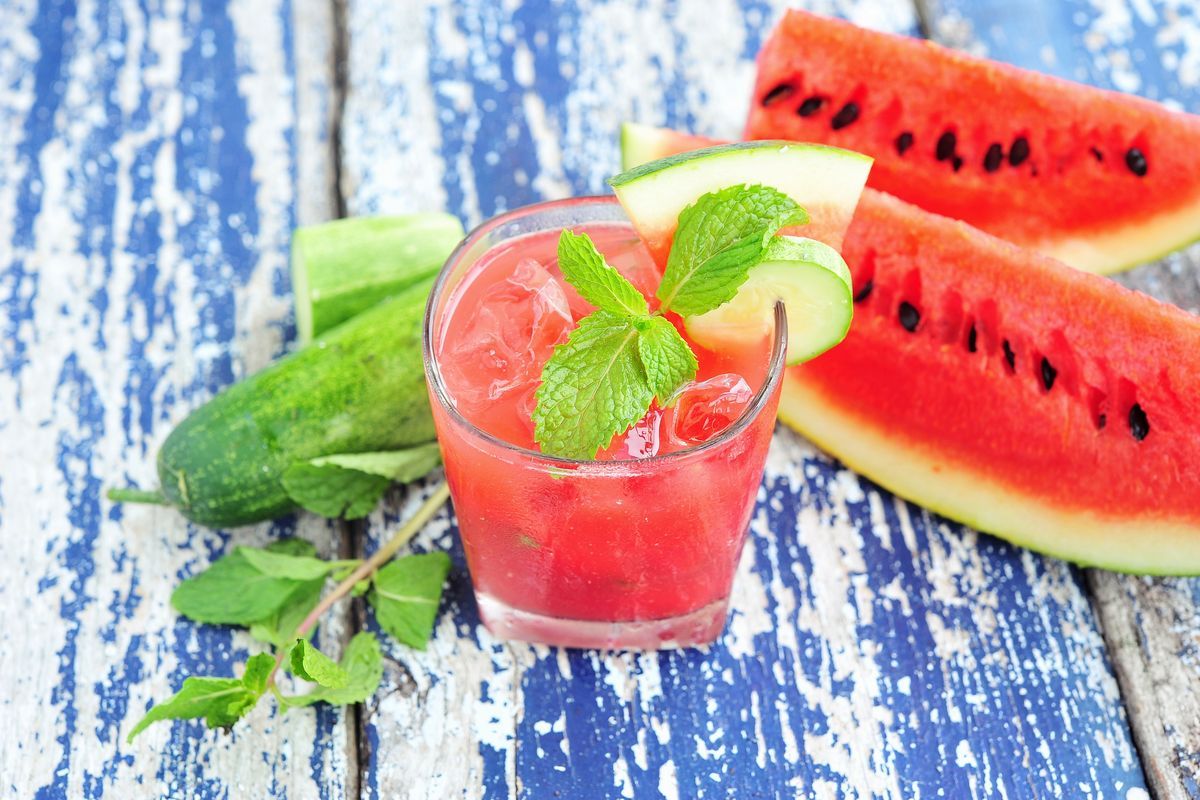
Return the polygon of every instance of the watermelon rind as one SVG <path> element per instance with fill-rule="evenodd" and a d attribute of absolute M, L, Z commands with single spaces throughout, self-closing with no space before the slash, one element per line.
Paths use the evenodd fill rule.
<path fill-rule="evenodd" d="M 1057 507 L 997 483 L 994 478 L 942 458 L 892 430 L 883 430 L 847 413 L 790 371 L 785 376 L 778 412 L 779 419 L 823 450 L 835 454 L 840 462 L 900 497 L 911 499 L 933 512 L 1019 546 L 1074 563 L 1124 573 L 1171 576 L 1200 575 L 1200 532 L 1194 524 L 1151 516 L 1108 517 L 1079 510 Z"/>
<path fill-rule="evenodd" d="M 668 244 L 681 211 L 704 194 L 731 186 L 745 184 L 769 186 L 789 196 L 809 213 L 811 223 L 805 234 L 838 249 L 866 181 L 873 159 L 841 148 L 803 143 L 764 140 L 716 146 L 679 154 L 641 164 L 608 180 L 634 226 L 653 251 Z"/>

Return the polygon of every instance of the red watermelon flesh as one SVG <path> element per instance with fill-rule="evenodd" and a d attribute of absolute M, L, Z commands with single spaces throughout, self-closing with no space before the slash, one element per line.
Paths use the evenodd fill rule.
<path fill-rule="evenodd" d="M 844 343 L 786 374 L 779 417 L 840 460 L 888 489 L 952 518 L 1042 552 L 1119 571 L 1200 575 L 1200 318 L 1113 283 L 875 191 L 864 192 L 842 250 L 854 277 L 856 315 Z M 662 156 L 711 144 L 701 137 L 643 128 L 626 137 L 627 168 L 641 155 Z"/>
<path fill-rule="evenodd" d="M 746 138 L 767 138 L 828 143 L 874 156 L 870 185 L 937 213 L 962 219 L 988 232 L 1055 257 L 1084 270 L 1108 273 L 1152 259 L 1200 238 L 1200 117 L 1171 111 L 1152 102 L 969 56 L 922 40 L 870 31 L 836 20 L 792 10 L 785 17 L 759 53 L 757 82 L 746 129 Z"/>

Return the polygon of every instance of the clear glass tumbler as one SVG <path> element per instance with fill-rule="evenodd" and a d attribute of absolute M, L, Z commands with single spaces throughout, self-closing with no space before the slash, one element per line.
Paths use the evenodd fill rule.
<path fill-rule="evenodd" d="M 492 248 L 520 248 L 522 237 L 567 228 L 586 230 L 589 224 L 628 224 L 619 205 L 612 198 L 580 198 L 532 205 L 498 216 L 475 229 L 450 257 L 433 286 L 424 327 L 424 359 L 433 412 L 454 507 L 481 617 L 497 637 L 572 647 L 654 649 L 700 645 L 714 640 L 724 627 L 730 591 L 759 487 L 775 420 L 786 351 L 786 324 L 782 305 L 777 306 L 765 379 L 738 420 L 712 438 L 692 448 L 638 460 L 592 461 L 558 458 L 505 442 L 474 425 L 458 409 L 446 385 L 436 352 L 455 290 Z"/>

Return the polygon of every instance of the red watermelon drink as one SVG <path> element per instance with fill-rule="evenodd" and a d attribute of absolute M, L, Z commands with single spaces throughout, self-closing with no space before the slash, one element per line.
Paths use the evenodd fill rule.
<path fill-rule="evenodd" d="M 587 198 L 532 206 L 500 217 L 477 229 L 451 258 L 434 289 L 427 326 L 427 368 L 435 418 L 458 523 L 483 621 L 499 637 L 581 647 L 656 648 L 711 642 L 723 628 L 732 580 L 747 530 L 774 425 L 786 340 L 783 326 L 744 346 L 719 353 L 695 346 L 699 371 L 666 408 L 654 405 L 642 419 L 589 461 L 560 458 L 538 452 L 531 415 L 543 365 L 590 307 L 556 269 L 556 246 L 562 227 L 588 234 L 607 261 L 646 294 L 656 287 L 660 271 L 613 199 Z"/>
<path fill-rule="evenodd" d="M 426 369 L 438 438 L 482 619 L 501 638 L 580 647 L 657 649 L 705 644 L 719 635 L 772 435 L 784 367 L 816 356 L 845 337 L 853 310 L 849 270 L 834 248 L 817 240 L 778 234 L 810 223 L 815 235 L 839 242 L 866 178 L 870 159 L 833 148 L 761 141 L 670 157 L 613 178 L 617 199 L 585 198 L 534 205 L 496 218 L 474 231 L 450 258 L 433 288 L 424 330 Z"/>

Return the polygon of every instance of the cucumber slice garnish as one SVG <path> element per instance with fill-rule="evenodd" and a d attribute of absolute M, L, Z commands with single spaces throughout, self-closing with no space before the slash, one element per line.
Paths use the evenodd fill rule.
<path fill-rule="evenodd" d="M 789 342 L 786 363 L 792 365 L 804 362 L 828 350 L 845 338 L 853 315 L 852 283 L 848 266 L 836 250 L 815 240 L 799 237 L 779 236 L 772 240 L 762 261 L 752 268 L 746 281 L 732 300 L 712 311 L 685 319 L 686 332 L 697 344 L 714 351 L 752 343 L 769 335 L 774 321 L 773 307 L 777 300 L 783 300 L 787 310 Z"/>

